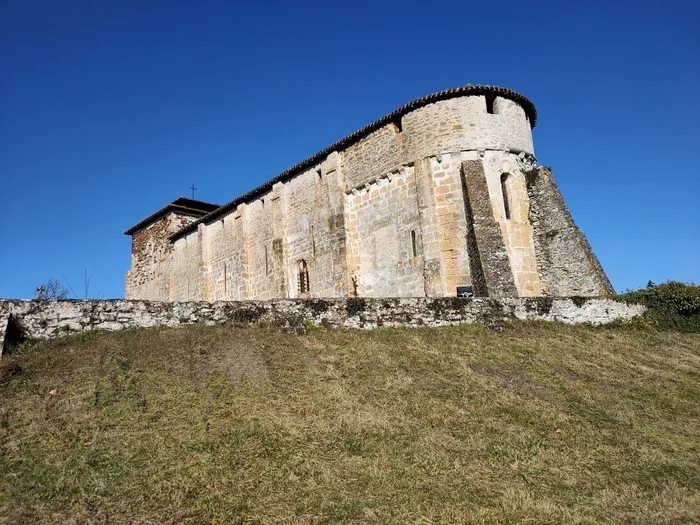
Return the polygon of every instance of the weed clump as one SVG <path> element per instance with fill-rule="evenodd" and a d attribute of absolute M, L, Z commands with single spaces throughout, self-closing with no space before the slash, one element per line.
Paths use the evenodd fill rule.
<path fill-rule="evenodd" d="M 322 299 L 314 299 L 306 302 L 307 305 L 312 312 L 317 315 L 328 311 L 329 307 L 328 302 Z"/>
<path fill-rule="evenodd" d="M 528 311 L 537 313 L 537 315 L 546 315 L 550 313 L 553 303 L 553 299 L 550 297 L 537 297 L 528 299 L 525 306 Z"/>
<path fill-rule="evenodd" d="M 352 297 L 347 299 L 346 304 L 346 310 L 349 316 L 353 316 L 359 313 L 364 311 L 366 308 L 366 303 L 365 299 Z"/>
<path fill-rule="evenodd" d="M 263 313 L 263 309 L 259 307 L 243 307 L 236 310 L 231 314 L 231 318 L 234 323 L 239 323 L 243 324 L 248 323 L 254 323 L 260 319 Z"/>
<path fill-rule="evenodd" d="M 634 291 L 628 291 L 617 296 L 616 299 L 633 304 L 641 304 L 648 308 L 644 319 L 658 329 L 665 330 L 674 330 L 689 333 L 700 333 L 700 286 L 673 281 L 657 285 L 650 281 L 647 287 Z"/>
<path fill-rule="evenodd" d="M 0 362 L 0 385 L 7 383 L 22 373 L 22 367 L 15 361 L 4 360 Z"/>
<path fill-rule="evenodd" d="M 575 306 L 579 308 L 580 308 L 588 301 L 588 297 L 576 296 L 572 296 L 571 299 Z"/>
<path fill-rule="evenodd" d="M 438 298 L 428 302 L 427 307 L 432 311 L 433 311 L 436 317 L 440 317 L 443 313 L 450 312 L 462 312 L 470 299 L 455 297 L 445 297 L 443 298 Z"/>

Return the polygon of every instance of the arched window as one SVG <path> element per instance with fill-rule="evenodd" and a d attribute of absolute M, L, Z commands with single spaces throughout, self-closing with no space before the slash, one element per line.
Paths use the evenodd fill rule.
<path fill-rule="evenodd" d="M 307 264 L 305 260 L 302 259 L 297 262 L 298 288 L 299 295 L 305 294 L 309 292 L 309 278 Z"/>
<path fill-rule="evenodd" d="M 505 216 L 505 218 L 509 220 L 511 217 L 511 213 L 509 197 L 508 190 L 508 179 L 510 175 L 509 173 L 503 173 L 501 176 L 501 186 L 503 201 Z"/>

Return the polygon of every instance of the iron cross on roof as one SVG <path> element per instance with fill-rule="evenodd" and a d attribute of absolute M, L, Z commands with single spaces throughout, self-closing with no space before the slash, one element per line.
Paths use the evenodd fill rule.
<path fill-rule="evenodd" d="M 192 190 L 192 198 L 194 201 L 195 197 L 195 192 L 197 189 L 194 185 L 193 183 L 191 187 L 188 188 Z"/>

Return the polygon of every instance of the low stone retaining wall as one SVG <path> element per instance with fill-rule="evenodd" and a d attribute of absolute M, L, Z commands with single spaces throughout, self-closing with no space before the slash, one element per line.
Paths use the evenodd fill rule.
<path fill-rule="evenodd" d="M 646 307 L 618 302 L 609 299 L 565 298 L 464 299 L 460 298 L 398 298 L 394 299 L 311 299 L 228 302 L 159 302 L 132 300 L 48 301 L 0 300 L 0 348 L 4 348 L 12 339 L 47 339 L 77 332 L 191 324 L 246 323 L 263 322 L 274 323 L 288 330 L 302 332 L 308 324 L 365 329 L 370 329 L 380 326 L 439 326 L 475 323 L 497 326 L 511 319 L 553 321 L 571 324 L 604 324 L 620 319 L 628 319 L 642 314 Z"/>

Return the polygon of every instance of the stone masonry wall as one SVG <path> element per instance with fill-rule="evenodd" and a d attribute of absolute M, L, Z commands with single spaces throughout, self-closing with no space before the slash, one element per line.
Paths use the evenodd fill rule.
<path fill-rule="evenodd" d="M 439 243 L 440 259 L 444 281 L 442 296 L 456 296 L 458 286 L 472 286 L 472 279 L 467 241 L 468 226 L 461 180 L 461 161 L 464 154 L 458 153 L 446 153 L 441 155 L 429 158 L 431 186 L 435 201 L 435 211 L 438 228 L 437 239 Z"/>
<path fill-rule="evenodd" d="M 246 230 L 247 218 L 247 206 L 243 206 L 234 213 L 227 215 L 220 220 L 207 227 L 208 259 L 209 264 L 212 294 L 211 300 L 241 300 L 247 298 L 246 277 L 249 266 L 247 255 L 248 251 Z"/>
<path fill-rule="evenodd" d="M 342 197 L 343 193 L 337 176 L 337 159 L 329 159 L 323 164 L 295 178 L 283 186 L 285 211 L 284 231 L 279 240 L 280 259 L 287 270 L 286 285 L 287 292 L 286 297 L 330 297 L 345 296 L 347 283 L 345 249 L 345 239 Z M 300 295 L 298 266 L 301 260 L 306 264 L 309 280 L 309 291 Z"/>
<path fill-rule="evenodd" d="M 14 335 L 29 339 L 48 339 L 79 332 L 196 324 L 241 323 L 268 322 L 286 329 L 302 332 L 307 324 L 367 329 L 383 326 L 441 326 L 471 323 L 499 324 L 511 319 L 554 321 L 570 324 L 604 324 L 620 319 L 629 319 L 645 312 L 644 306 L 626 304 L 607 299 L 527 298 L 495 300 L 490 299 L 435 298 L 352 299 L 303 300 L 281 299 L 271 301 L 199 302 L 163 302 L 119 300 L 97 301 L 38 301 L 0 300 L 0 350 L 7 347 L 11 341 L 5 341 L 5 336 L 11 325 Z"/>
<path fill-rule="evenodd" d="M 169 213 L 148 226 L 132 235 L 132 262 L 126 278 L 126 297 L 130 296 L 137 291 L 143 299 L 169 298 L 169 273 L 163 269 L 169 266 L 167 260 L 173 248 L 167 237 L 194 221 L 198 217 L 174 213 Z M 162 266 L 165 261 L 166 266 Z"/>
<path fill-rule="evenodd" d="M 175 244 L 175 248 L 168 259 L 161 264 L 161 274 L 168 274 L 169 288 L 169 300 L 180 301 L 191 301 L 206 300 L 208 289 L 206 278 L 201 227 L 200 230 Z"/>
<path fill-rule="evenodd" d="M 348 232 L 349 268 L 351 279 L 356 279 L 358 295 L 364 297 L 385 297 L 393 295 L 403 297 L 424 296 L 422 235 L 419 212 L 416 202 L 417 190 L 413 167 L 407 167 L 396 173 L 391 173 L 360 189 L 346 194 L 346 227 Z"/>
<path fill-rule="evenodd" d="M 530 218 L 534 231 L 534 242 L 537 253 L 538 267 L 551 296 L 577 295 L 584 296 L 599 296 L 614 293 L 613 288 L 583 233 L 575 224 L 549 169 L 541 167 L 525 173 L 530 205 Z"/>
<path fill-rule="evenodd" d="M 529 200 L 526 188 L 525 176 L 519 164 L 517 156 L 503 151 L 485 151 L 482 158 L 494 217 L 500 226 L 517 290 L 519 296 L 541 296 L 547 294 L 546 286 L 538 272 L 537 257 L 534 244 L 532 224 L 530 218 Z M 506 199 L 510 216 L 506 216 Z"/>

